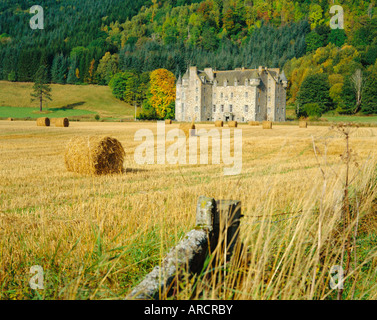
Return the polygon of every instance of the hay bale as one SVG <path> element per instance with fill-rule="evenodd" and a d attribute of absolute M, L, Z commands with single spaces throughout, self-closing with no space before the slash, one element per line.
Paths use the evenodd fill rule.
<path fill-rule="evenodd" d="M 165 122 L 165 124 L 169 125 L 172 124 L 172 120 L 170 119 L 166 119 Z"/>
<path fill-rule="evenodd" d="M 262 125 L 263 129 L 272 129 L 272 122 L 270 121 L 263 121 Z"/>
<path fill-rule="evenodd" d="M 38 118 L 37 121 L 37 126 L 50 126 L 50 119 L 46 117 L 41 117 L 43 118 Z"/>
<path fill-rule="evenodd" d="M 6 120 L 10 121 L 14 121 L 14 118 L 11 118 L 11 117 Z"/>
<path fill-rule="evenodd" d="M 215 121 L 215 127 L 223 127 L 223 123 L 224 125 L 223 121 L 219 120 L 220 121 Z"/>
<path fill-rule="evenodd" d="M 260 124 L 260 122 L 256 121 L 249 121 L 248 124 L 250 126 L 259 126 Z"/>
<path fill-rule="evenodd" d="M 238 126 L 238 122 L 236 121 L 229 121 L 228 124 L 229 128 L 230 127 L 236 128 Z"/>
<path fill-rule="evenodd" d="M 307 121 L 299 121 L 299 128 L 307 128 Z"/>
<path fill-rule="evenodd" d="M 84 174 L 91 174 L 95 175 L 120 173 L 124 172 L 123 165 L 125 154 L 125 152 L 120 142 L 114 138 L 97 136 L 76 136 L 71 139 L 66 148 L 65 153 L 65 165 L 67 170 L 73 172 Z"/>
<path fill-rule="evenodd" d="M 191 135 L 195 135 L 195 128 L 196 130 L 195 124 L 191 123 L 191 124 L 186 123 L 182 123 L 181 125 L 180 123 L 179 129 L 183 131 L 188 139 L 191 133 Z"/>
<path fill-rule="evenodd" d="M 58 127 L 69 127 L 69 122 L 68 118 L 58 118 L 56 119 L 55 120 L 55 126 Z"/>

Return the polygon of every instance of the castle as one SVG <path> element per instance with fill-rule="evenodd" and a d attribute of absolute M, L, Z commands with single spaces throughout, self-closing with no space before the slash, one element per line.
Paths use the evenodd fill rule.
<path fill-rule="evenodd" d="M 269 120 L 270 121 L 285 121 L 286 111 L 286 97 L 287 79 L 284 72 L 280 73 L 280 69 L 276 68 L 271 69 L 262 67 L 255 69 L 249 69 L 241 68 L 229 71 L 216 71 L 211 68 L 207 68 L 202 71 L 198 70 L 197 67 L 190 67 L 183 77 L 179 77 L 176 87 L 176 93 L 175 116 L 177 121 L 214 121 L 218 120 L 229 121 L 235 120 L 240 122 Z"/>

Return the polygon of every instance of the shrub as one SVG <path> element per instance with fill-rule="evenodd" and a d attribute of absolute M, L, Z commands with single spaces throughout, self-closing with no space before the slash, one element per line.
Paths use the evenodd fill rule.
<path fill-rule="evenodd" d="M 325 108 L 323 105 L 316 103 L 308 103 L 304 105 L 298 110 L 298 114 L 297 114 L 299 118 L 304 117 L 317 118 L 321 117 L 324 112 Z"/>

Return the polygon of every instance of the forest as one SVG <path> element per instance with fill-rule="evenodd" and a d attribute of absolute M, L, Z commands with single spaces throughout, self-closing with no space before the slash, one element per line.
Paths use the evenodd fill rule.
<path fill-rule="evenodd" d="M 6 1 L 0 3 L 0 79 L 12 81 L 33 81 L 40 64 L 47 66 L 49 82 L 55 83 L 108 85 L 117 74 L 118 85 L 125 72 L 134 77 L 133 83 L 141 83 L 143 92 L 133 92 L 131 100 L 129 92 L 119 99 L 144 105 L 150 92 L 149 74 L 157 69 L 167 69 L 176 77 L 185 72 L 189 65 L 196 65 L 199 69 L 210 66 L 219 70 L 233 69 L 237 67 L 256 68 L 260 65 L 283 68 L 289 80 L 288 103 L 296 107 L 298 116 L 317 116 L 330 111 L 348 114 L 361 112 L 366 114 L 377 113 L 376 91 L 377 65 L 377 18 L 376 1 L 290 0 L 267 1 L 255 0 L 209 0 L 199 1 L 177 0 L 152 0 L 58 1 L 48 0 L 39 2 L 44 9 L 45 30 L 31 30 L 29 26 L 31 1 Z M 330 8 L 335 4 L 341 5 L 344 11 L 344 29 L 331 29 L 329 25 L 331 17 Z M 324 90 L 327 95 L 319 97 L 316 93 Z M 312 100 L 302 100 L 302 96 L 313 96 Z"/>

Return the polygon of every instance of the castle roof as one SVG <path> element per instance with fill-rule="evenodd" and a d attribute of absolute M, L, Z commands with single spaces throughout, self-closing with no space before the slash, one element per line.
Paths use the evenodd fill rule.
<path fill-rule="evenodd" d="M 283 81 L 288 81 L 284 72 L 284 70 L 283 70 L 280 76 L 280 79 Z"/>
<path fill-rule="evenodd" d="M 260 78 L 258 73 L 257 70 L 247 69 L 242 70 L 221 71 L 215 71 L 214 73 L 215 81 L 216 79 L 219 83 L 223 82 L 226 80 L 231 83 L 232 83 L 236 80 L 240 83 L 244 83 L 246 79 L 258 79 Z"/>

